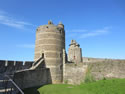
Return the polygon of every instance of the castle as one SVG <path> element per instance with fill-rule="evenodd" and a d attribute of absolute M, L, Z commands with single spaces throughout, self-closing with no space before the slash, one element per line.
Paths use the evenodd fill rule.
<path fill-rule="evenodd" d="M 15 82 L 21 89 L 49 84 L 64 83 L 66 82 L 72 84 L 79 84 L 84 81 L 86 74 L 89 70 L 91 70 L 91 74 L 96 80 L 106 78 L 125 78 L 125 60 L 103 59 L 82 57 L 82 50 L 79 45 L 75 40 L 71 40 L 71 44 L 69 46 L 68 55 L 66 54 L 65 47 L 65 32 L 64 25 L 61 23 L 57 24 L 59 25 L 54 25 L 52 21 L 48 21 L 48 24 L 46 25 L 39 26 L 36 31 L 35 51 L 35 54 L 34 61 L 28 62 L 29 61 L 24 62 L 20 61 L 9 61 L 1 60 L 0 63 L 0 73 L 3 74 L 9 74 L 13 75 L 13 79 Z"/>

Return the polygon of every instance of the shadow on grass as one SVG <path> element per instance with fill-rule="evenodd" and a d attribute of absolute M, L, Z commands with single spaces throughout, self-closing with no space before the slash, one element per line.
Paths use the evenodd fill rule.
<path fill-rule="evenodd" d="M 37 87 L 27 88 L 23 90 L 24 94 L 40 94 L 38 90 L 38 88 L 42 87 L 43 86 L 39 86 Z"/>

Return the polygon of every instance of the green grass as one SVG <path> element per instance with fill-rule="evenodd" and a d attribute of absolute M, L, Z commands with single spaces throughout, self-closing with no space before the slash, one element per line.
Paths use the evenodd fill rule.
<path fill-rule="evenodd" d="M 125 79 L 113 79 L 109 80 L 102 80 L 94 82 L 81 84 L 82 85 L 74 85 L 62 84 L 58 84 L 46 85 L 37 89 L 39 92 L 39 94 L 125 94 Z M 25 93 L 28 94 L 32 94 L 30 93 Z M 33 92 L 31 93 L 33 94 Z"/>

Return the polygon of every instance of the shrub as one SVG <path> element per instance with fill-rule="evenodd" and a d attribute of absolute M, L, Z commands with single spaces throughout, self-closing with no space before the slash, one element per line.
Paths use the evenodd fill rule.
<path fill-rule="evenodd" d="M 106 80 L 106 78 L 104 76 L 102 80 Z"/>
<path fill-rule="evenodd" d="M 64 84 L 68 84 L 68 80 L 64 80 Z"/>
<path fill-rule="evenodd" d="M 92 76 L 91 71 L 91 67 L 88 67 L 88 70 L 87 70 L 84 82 L 87 83 L 94 82 L 95 80 L 96 79 Z"/>

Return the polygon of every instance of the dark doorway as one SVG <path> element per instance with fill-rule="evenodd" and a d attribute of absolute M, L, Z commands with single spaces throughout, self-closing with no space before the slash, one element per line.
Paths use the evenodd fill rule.
<path fill-rule="evenodd" d="M 44 58 L 44 53 L 42 53 L 42 58 Z"/>

